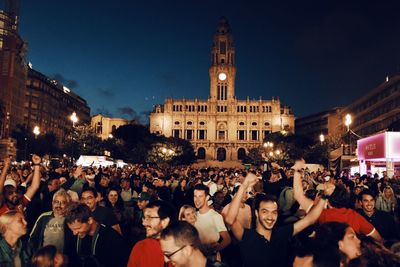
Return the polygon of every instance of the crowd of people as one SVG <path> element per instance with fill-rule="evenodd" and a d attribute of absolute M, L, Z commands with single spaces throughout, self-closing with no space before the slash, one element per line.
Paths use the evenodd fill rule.
<path fill-rule="evenodd" d="M 355 266 L 359 267 L 376 266 L 400 266 L 400 233 L 399 228 L 400 176 L 358 175 L 321 170 L 309 172 L 303 159 L 293 160 L 295 165 L 285 168 L 271 161 L 249 170 L 239 169 L 176 167 L 162 167 L 143 165 L 129 165 L 122 168 L 113 167 L 45 167 L 39 156 L 33 154 L 31 162 L 13 165 L 7 157 L 0 166 L 0 266 L 10 267 L 39 266 L 44 267 L 57 266 L 151 267 L 180 266 L 202 267 L 209 266 L 253 267 L 258 266 Z"/>

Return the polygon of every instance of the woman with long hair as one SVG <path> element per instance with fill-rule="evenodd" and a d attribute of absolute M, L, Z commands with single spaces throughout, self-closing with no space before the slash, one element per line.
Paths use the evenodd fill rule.
<path fill-rule="evenodd" d="M 195 208 L 189 205 L 183 205 L 180 209 L 178 219 L 182 221 L 186 221 L 191 224 L 194 225 L 196 221 L 197 217 L 196 216 L 196 212 Z"/>
<path fill-rule="evenodd" d="M 361 242 L 358 238 L 355 232 L 351 227 L 344 223 L 336 222 L 328 222 L 319 226 L 316 231 L 316 242 L 318 250 L 314 254 L 314 263 L 318 266 L 325 266 L 324 264 L 331 263 L 327 266 L 335 266 L 346 265 L 351 260 L 358 258 L 361 254 Z"/>

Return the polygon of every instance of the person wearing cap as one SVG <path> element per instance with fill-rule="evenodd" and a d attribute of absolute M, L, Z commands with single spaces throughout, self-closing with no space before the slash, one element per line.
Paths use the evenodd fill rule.
<path fill-rule="evenodd" d="M 137 199 L 137 203 L 138 211 L 135 212 L 132 227 L 132 243 L 134 244 L 139 241 L 144 239 L 146 236 L 145 232 L 145 228 L 143 227 L 142 222 L 144 211 L 145 207 L 146 208 L 150 201 L 150 195 L 146 192 L 142 192 Z"/>
<path fill-rule="evenodd" d="M 0 194 L 3 194 L 3 198 L 0 202 L 0 216 L 10 210 L 19 210 L 20 212 L 24 212 L 25 208 L 30 202 L 32 198 L 35 194 L 39 188 L 40 184 L 40 167 L 41 159 L 39 156 L 34 154 L 32 157 L 33 167 L 34 171 L 31 185 L 27 189 L 25 194 L 19 199 L 17 192 L 16 184 L 14 180 L 10 181 L 6 181 L 6 176 L 11 164 L 10 158 L 7 158 L 1 174 L 0 177 Z"/>

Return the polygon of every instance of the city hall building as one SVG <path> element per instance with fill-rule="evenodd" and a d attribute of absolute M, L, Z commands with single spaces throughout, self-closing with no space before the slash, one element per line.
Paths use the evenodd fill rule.
<path fill-rule="evenodd" d="M 210 86 L 210 94 L 208 100 L 200 100 L 176 99 L 166 98 L 163 105 L 156 105 L 150 116 L 150 131 L 157 134 L 182 138 L 190 141 L 193 145 L 198 158 L 209 160 L 238 160 L 243 159 L 249 149 L 260 146 L 266 136 L 270 133 L 279 131 L 294 132 L 294 116 L 290 108 L 281 104 L 280 99 L 264 100 L 250 100 L 248 96 L 246 100 L 238 100 L 235 95 L 235 79 L 237 70 L 235 62 L 235 49 L 231 29 L 228 22 L 225 18 L 221 18 L 218 24 L 216 33 L 214 35 L 211 53 L 211 64 L 209 68 Z"/>

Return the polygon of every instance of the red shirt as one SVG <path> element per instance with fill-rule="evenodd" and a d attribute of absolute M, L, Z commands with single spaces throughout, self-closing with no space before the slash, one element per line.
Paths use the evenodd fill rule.
<path fill-rule="evenodd" d="M 30 202 L 31 200 L 25 195 L 23 195 L 21 199 L 19 204 L 15 207 L 15 209 L 22 213 L 24 213 L 26 207 Z M 3 204 L 0 208 L 0 216 L 9 211 L 10 210 L 4 201 L 3 200 Z"/>
<path fill-rule="evenodd" d="M 127 266 L 128 267 L 165 267 L 164 256 L 162 252 L 159 239 L 147 238 L 138 242 L 133 248 L 131 252 Z M 167 266 L 173 266 L 170 261 Z"/>
<path fill-rule="evenodd" d="M 346 223 L 353 228 L 355 232 L 359 234 L 370 235 L 375 229 L 373 225 L 368 222 L 365 218 L 355 211 L 351 209 L 345 208 L 331 208 L 323 210 L 320 216 L 318 221 L 320 225 L 327 222 L 333 222 L 331 221 L 338 222 Z"/>

